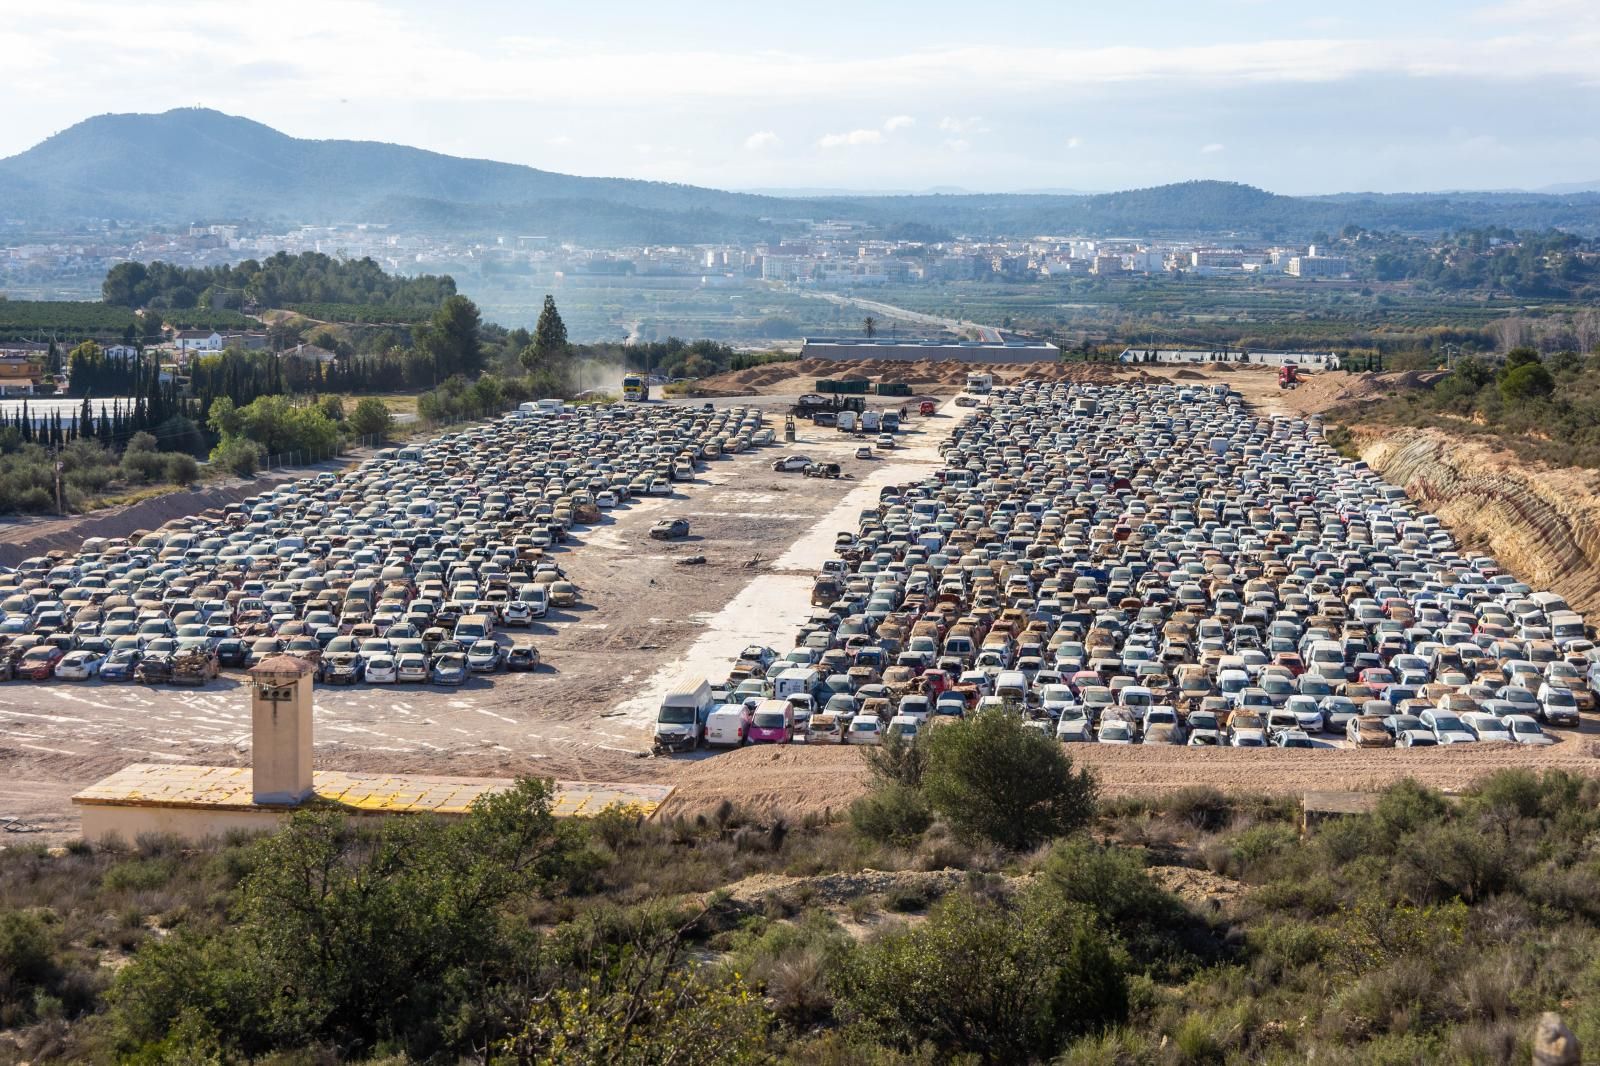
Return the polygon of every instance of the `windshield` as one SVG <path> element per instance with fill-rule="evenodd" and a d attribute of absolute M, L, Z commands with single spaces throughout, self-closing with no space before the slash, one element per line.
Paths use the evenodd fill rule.
<path fill-rule="evenodd" d="M 773 712 L 763 712 L 755 715 L 752 722 L 756 727 L 764 729 L 776 729 L 784 727 L 786 723 L 784 714 Z"/>
<path fill-rule="evenodd" d="M 690 724 L 694 719 L 694 708 L 668 705 L 661 708 L 659 713 L 658 722 L 665 724 Z"/>

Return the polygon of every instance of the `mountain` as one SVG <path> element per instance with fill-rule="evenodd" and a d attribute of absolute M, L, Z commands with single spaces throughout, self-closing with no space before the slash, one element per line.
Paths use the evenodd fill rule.
<path fill-rule="evenodd" d="M 793 203 L 668 183 L 570 176 L 512 164 L 454 157 L 409 147 L 375 142 L 297 139 L 250 120 L 205 109 L 180 109 L 158 114 L 114 114 L 87 119 L 18 155 L 0 161 L 0 188 L 9 212 L 31 218 L 104 217 L 171 222 L 236 218 L 312 222 L 401 220 L 416 212 L 451 228 L 550 215 L 558 220 L 594 215 L 576 228 L 638 227 L 650 218 L 669 230 L 676 216 L 699 232 L 744 228 L 768 213 L 793 214 Z"/>
<path fill-rule="evenodd" d="M 862 222 L 883 232 L 1025 237 L 1040 234 L 1183 236 L 1301 240 L 1349 225 L 1424 233 L 1491 224 L 1523 229 L 1562 228 L 1585 234 L 1600 233 L 1600 192 L 1538 193 L 1354 194 L 1291 198 L 1234 182 L 1196 181 L 1111 193 L 974 194 L 955 190 L 896 195 L 837 194 L 814 189 L 801 196 L 730 192 L 679 184 L 567 175 L 489 160 L 466 159 L 384 142 L 296 139 L 257 122 L 205 109 L 180 109 L 158 114 L 114 114 L 90 118 L 0 163 L 0 215 L 49 227 L 102 218 L 157 223 L 239 220 L 273 223 L 380 222 L 415 230 L 463 234 L 533 233 L 591 244 L 684 243 L 772 237 L 795 230 L 793 219 L 844 219 Z"/>
<path fill-rule="evenodd" d="M 1600 180 L 1594 181 L 1565 183 L 1543 187 L 1539 191 L 1546 194 L 1561 195 L 1580 193 L 1593 193 L 1600 192 Z"/>

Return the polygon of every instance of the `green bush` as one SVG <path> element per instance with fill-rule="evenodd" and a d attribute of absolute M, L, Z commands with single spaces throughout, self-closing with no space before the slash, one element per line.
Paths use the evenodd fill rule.
<path fill-rule="evenodd" d="M 875 783 L 897 783 L 914 789 L 920 787 L 927 761 L 927 740 L 925 731 L 908 741 L 901 733 L 887 734 L 879 746 L 865 748 L 863 758 Z"/>
<path fill-rule="evenodd" d="M 225 438 L 213 449 L 210 458 L 212 464 L 225 471 L 241 477 L 251 477 L 258 471 L 262 456 L 260 446 L 251 441 L 239 436 Z"/>
<path fill-rule="evenodd" d="M 970 1054 L 990 1062 L 1021 1062 L 1050 1057 L 1060 1052 L 1070 1037 L 1116 1023 L 1127 1015 L 1127 981 L 1108 943 L 1079 910 L 1041 893 L 1026 893 L 1014 907 L 961 891 L 942 900 L 922 924 L 890 932 L 859 948 L 840 963 L 831 976 L 837 1014 L 866 1027 L 894 1047 L 908 1052 L 929 1041 L 946 1053 Z"/>
<path fill-rule="evenodd" d="M 392 428 L 393 419 L 388 407 L 380 400 L 374 397 L 365 397 L 358 403 L 347 421 L 348 430 L 358 436 L 374 436 L 386 439 Z"/>
<path fill-rule="evenodd" d="M 14 995 L 17 990 L 43 985 L 53 976 L 55 969 L 55 943 L 50 929 L 37 913 L 7 909 L 0 913 L 0 984 L 9 988 Z"/>
<path fill-rule="evenodd" d="M 1026 727 L 1018 716 L 992 709 L 929 732 L 927 739 L 927 764 L 923 774 L 923 789 L 931 805 L 961 835 L 990 842 L 1012 850 L 1026 850 L 1055 837 L 1067 835 L 1086 825 L 1094 817 L 1098 787 L 1089 771 L 1075 771 L 1062 746 L 1041 731 Z"/>
<path fill-rule="evenodd" d="M 1437 824 L 1448 816 L 1449 810 L 1447 803 L 1437 790 L 1429 788 L 1410 778 L 1405 778 L 1384 790 L 1374 809 L 1373 820 L 1380 836 L 1388 841 L 1391 846 L 1404 834 L 1423 827 Z"/>
<path fill-rule="evenodd" d="M 1536 363 L 1518 367 L 1507 372 L 1500 384 L 1501 394 L 1507 402 L 1518 402 L 1550 396 L 1554 392 L 1555 381 L 1549 370 L 1542 365 Z"/>
<path fill-rule="evenodd" d="M 928 802 L 920 792 L 903 784 L 890 782 L 853 802 L 849 813 L 851 824 L 858 833 L 878 843 L 910 844 L 919 839 L 932 822 L 932 812 Z"/>
<path fill-rule="evenodd" d="M 470 815 L 454 823 L 422 818 L 389 819 L 370 831 L 352 830 L 332 811 L 298 811 L 283 831 L 253 844 L 254 860 L 237 894 L 232 923 L 219 933 L 180 931 L 144 950 L 118 975 L 114 1019 L 128 1054 L 161 1041 L 181 1017 L 191 1013 L 240 1057 L 317 1042 L 367 1048 L 393 1043 L 419 1057 L 455 1058 L 470 1046 L 483 1046 L 491 1019 L 481 1012 L 481 998 L 519 973 L 525 947 L 506 927 L 507 906 L 526 903 L 558 881 L 572 858 L 581 830 L 551 815 L 552 786 L 547 781 L 521 781 L 513 788 L 479 800 Z"/>
<path fill-rule="evenodd" d="M 167 453 L 165 457 L 164 476 L 169 483 L 180 485 L 188 484 L 197 480 L 199 473 L 198 464 L 192 456 L 182 453 Z"/>

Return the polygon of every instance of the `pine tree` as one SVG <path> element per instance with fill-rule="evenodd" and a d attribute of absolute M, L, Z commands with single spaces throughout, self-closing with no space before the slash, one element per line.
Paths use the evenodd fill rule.
<path fill-rule="evenodd" d="M 531 342 L 519 355 L 521 362 L 530 369 L 565 355 L 569 349 L 567 330 L 557 308 L 552 295 L 547 294 Z"/>

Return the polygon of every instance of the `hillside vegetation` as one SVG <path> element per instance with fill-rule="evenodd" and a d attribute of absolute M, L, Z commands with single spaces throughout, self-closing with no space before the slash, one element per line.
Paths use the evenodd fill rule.
<path fill-rule="evenodd" d="M 1430 389 L 1411 390 L 1334 414 L 1339 420 L 1424 427 L 1431 426 L 1503 445 L 1522 457 L 1561 466 L 1600 468 L 1600 355 L 1582 356 L 1569 350 L 1544 356 L 1529 346 L 1511 350 L 1502 366 L 1494 367 L 1474 357 L 1464 357 Z"/>
<path fill-rule="evenodd" d="M 30 1061 L 650 1063 L 1083 1064 L 1526 1062 L 1530 1018 L 1559 1004 L 1581 1038 L 1599 1041 L 1600 791 L 1594 781 L 1514 770 L 1495 775 L 1454 802 L 1410 782 L 1388 789 L 1371 812 L 1325 823 L 1303 838 L 1286 804 L 1198 788 L 1151 803 L 1096 805 L 1093 780 L 1073 770 L 1058 744 L 994 714 L 946 728 L 943 747 L 887 749 L 874 760 L 881 784 L 841 823 L 757 820 L 727 804 L 709 817 L 648 822 L 618 810 L 584 822 L 551 818 L 549 784 L 526 780 L 453 823 L 414 817 L 359 825 L 331 812 L 300 812 L 276 835 L 185 847 L 151 837 L 129 847 L 9 848 L 0 858 L 0 1014 L 16 1057 Z M 996 815 L 1035 814 L 1025 840 Z M 1037 771 L 1060 786 L 1013 790 Z"/>
<path fill-rule="evenodd" d="M 229 267 L 180 267 L 158 261 L 148 264 L 132 262 L 118 264 L 109 271 L 101 289 L 106 304 L 129 308 L 181 309 L 196 306 L 211 306 L 229 298 L 235 303 L 274 309 L 301 303 L 381 306 L 397 309 L 424 307 L 424 318 L 445 299 L 456 294 L 455 281 L 448 276 L 403 277 L 385 272 L 372 258 L 342 259 L 315 252 L 292 254 L 282 251 L 262 261 L 250 259 Z"/>

